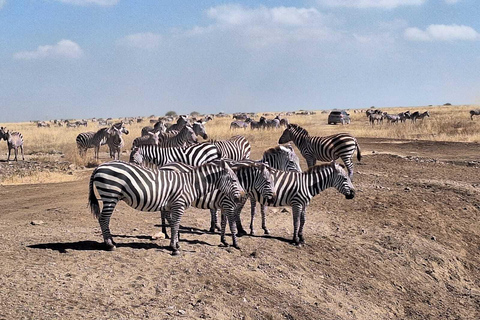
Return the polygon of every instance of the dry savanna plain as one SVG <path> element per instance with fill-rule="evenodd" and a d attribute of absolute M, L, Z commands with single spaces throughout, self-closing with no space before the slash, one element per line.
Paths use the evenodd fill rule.
<path fill-rule="evenodd" d="M 109 252 L 103 250 L 100 228 L 87 207 L 88 180 L 95 164 L 92 149 L 84 160 L 78 156 L 74 138 L 82 131 L 97 130 L 98 126 L 90 123 L 88 128 L 39 128 L 33 123 L 3 123 L 8 129 L 22 132 L 25 142 L 26 161 L 6 162 L 7 147 L 3 140 L 0 145 L 0 319 L 392 319 L 480 319 L 480 119 L 470 120 L 469 110 L 479 106 L 431 106 L 403 108 L 383 108 L 390 113 L 411 110 L 429 111 L 431 116 L 415 123 L 370 125 L 365 114 L 350 110 L 352 121 L 349 125 L 327 125 L 327 113 L 318 112 L 314 115 L 288 117 L 290 121 L 306 128 L 310 134 L 322 136 L 345 131 L 357 137 L 363 158 L 360 162 L 354 157 L 354 182 L 356 198 L 349 200 L 330 188 L 314 198 L 307 210 L 305 230 L 306 245 L 298 248 L 290 243 L 293 230 L 291 208 L 268 208 L 267 219 L 270 235 L 264 235 L 257 217 L 255 235 L 239 237 L 240 249 L 220 247 L 220 234 L 209 232 L 209 212 L 192 208 L 186 211 L 181 222 L 181 256 L 171 257 L 167 239 L 151 239 L 160 229 L 160 214 L 135 211 L 122 202 L 116 208 L 110 224 L 118 250 Z M 223 139 L 236 134 L 245 135 L 252 145 L 252 159 L 260 159 L 264 149 L 276 146 L 283 129 L 263 131 L 241 130 L 229 131 L 230 118 L 216 118 L 205 125 L 210 138 Z M 132 140 L 139 135 L 144 123 L 130 125 L 122 160 L 127 160 Z M 247 226 L 250 220 L 248 204 L 242 212 L 243 224 Z M 106 147 L 101 147 L 100 162 L 109 161 Z M 306 162 L 295 148 L 305 170 Z"/>

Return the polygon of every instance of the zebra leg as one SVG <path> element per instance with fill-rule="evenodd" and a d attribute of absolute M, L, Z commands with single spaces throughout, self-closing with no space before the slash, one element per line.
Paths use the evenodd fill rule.
<path fill-rule="evenodd" d="M 211 226 L 209 231 L 211 232 L 215 232 L 215 230 L 219 230 L 221 229 L 219 225 L 218 226 L 217 211 L 216 209 L 210 209 L 211 217 Z"/>
<path fill-rule="evenodd" d="M 300 215 L 300 224 L 298 234 L 300 242 L 300 244 L 305 244 L 305 240 L 303 235 L 303 231 L 306 218 L 305 219 L 306 210 L 306 206 L 303 206 Z"/>
<path fill-rule="evenodd" d="M 226 226 L 227 221 L 225 213 L 222 209 L 221 212 L 221 246 L 227 247 L 229 246 L 225 238 Z"/>
<path fill-rule="evenodd" d="M 241 212 L 245 204 L 247 199 L 245 198 L 243 199 L 242 199 L 235 209 L 234 216 L 236 223 L 236 228 L 238 231 L 237 236 L 240 237 L 246 235 L 247 235 L 247 233 L 243 227 L 241 221 L 241 217 L 240 219 Z"/>
<path fill-rule="evenodd" d="M 9 148 L 8 153 L 7 161 L 11 161 L 9 160 L 10 158 L 11 152 L 11 148 Z"/>
<path fill-rule="evenodd" d="M 266 205 L 261 204 L 263 205 L 259 206 L 261 207 L 262 225 L 262 229 L 264 230 L 264 234 L 270 234 L 270 233 L 266 226 Z"/>
<path fill-rule="evenodd" d="M 293 244 L 298 245 L 300 244 L 300 240 L 298 235 L 299 233 L 300 217 L 302 209 L 302 206 L 298 204 L 294 204 L 293 206 L 292 204 L 293 224 L 294 228 L 293 237 Z"/>
<path fill-rule="evenodd" d="M 115 200 L 111 202 L 106 202 L 104 199 L 103 204 L 103 208 L 98 219 L 101 229 L 107 251 L 112 251 L 116 249 L 116 244 L 113 240 L 111 233 L 110 234 L 109 224 L 111 216 L 118 201 Z"/>
<path fill-rule="evenodd" d="M 14 161 L 18 161 L 17 158 L 18 153 L 18 149 L 16 146 L 14 149 L 14 154 L 15 158 L 14 156 Z"/>
<path fill-rule="evenodd" d="M 254 225 L 254 220 L 256 212 L 256 198 L 255 200 L 252 196 L 251 198 L 251 216 L 250 231 L 250 235 L 254 235 L 255 234 Z"/>
<path fill-rule="evenodd" d="M 172 251 L 172 255 L 178 255 L 180 254 L 179 249 L 180 249 L 179 240 L 179 233 L 180 221 L 182 214 L 183 216 L 184 208 L 182 207 L 178 207 L 176 208 L 172 208 L 171 213 L 170 211 L 171 218 L 170 216 L 171 234 L 170 244 Z"/>
<path fill-rule="evenodd" d="M 169 239 L 169 237 L 166 228 L 166 220 L 169 214 L 169 212 L 162 210 L 161 213 L 162 232 L 164 234 L 165 238 L 165 239 Z"/>
<path fill-rule="evenodd" d="M 24 157 L 24 151 L 23 146 L 24 145 L 20 146 L 21 150 L 22 158 L 23 162 L 25 160 Z"/>

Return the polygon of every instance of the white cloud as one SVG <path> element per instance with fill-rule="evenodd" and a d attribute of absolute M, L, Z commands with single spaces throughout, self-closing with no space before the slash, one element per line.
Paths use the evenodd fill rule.
<path fill-rule="evenodd" d="M 6 0 L 0 0 L 0 9 L 2 9 L 2 7 L 6 4 Z"/>
<path fill-rule="evenodd" d="M 206 11 L 207 17 L 213 20 L 213 23 L 205 27 L 201 27 L 197 26 L 184 33 L 189 36 L 199 36 L 207 34 L 221 34 L 228 35 L 237 42 L 249 47 L 259 47 L 295 41 L 310 41 L 335 38 L 337 35 L 326 26 L 328 20 L 332 20 L 331 17 L 324 15 L 314 8 L 278 7 L 269 8 L 262 6 L 255 8 L 247 8 L 240 5 L 220 5 L 222 6 L 212 7 Z"/>
<path fill-rule="evenodd" d="M 404 33 L 404 37 L 408 40 L 417 41 L 453 41 L 457 40 L 472 41 L 480 39 L 480 34 L 474 29 L 468 26 L 460 25 L 429 25 L 425 31 L 418 28 L 407 28 Z"/>
<path fill-rule="evenodd" d="M 15 53 L 13 57 L 20 60 L 31 60 L 49 58 L 66 58 L 75 59 L 79 58 L 84 55 L 82 50 L 78 44 L 70 40 L 63 39 L 54 45 L 46 45 L 40 46 L 34 51 L 24 51 Z"/>
<path fill-rule="evenodd" d="M 117 42 L 118 45 L 134 48 L 146 50 L 151 50 L 156 48 L 159 46 L 161 39 L 161 35 L 153 33 L 147 32 L 145 33 L 139 33 L 128 35 L 123 38 L 119 39 Z"/>
<path fill-rule="evenodd" d="M 113 6 L 117 4 L 119 0 L 55 0 L 64 3 L 76 5 L 85 6 L 90 5 L 109 6 Z"/>
<path fill-rule="evenodd" d="M 391 9 L 396 8 L 400 6 L 418 6 L 424 4 L 427 0 L 317 0 L 320 4 L 332 7 L 340 7 L 363 8 L 378 8 Z"/>

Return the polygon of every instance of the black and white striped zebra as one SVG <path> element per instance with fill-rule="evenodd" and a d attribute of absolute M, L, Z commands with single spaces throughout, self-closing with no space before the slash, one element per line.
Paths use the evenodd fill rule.
<path fill-rule="evenodd" d="M 422 120 L 426 117 L 430 117 L 430 115 L 428 111 L 421 113 L 418 111 L 416 111 L 410 115 L 410 118 L 414 124 L 417 120 L 418 119 L 422 119 Z"/>
<path fill-rule="evenodd" d="M 179 131 L 173 131 L 166 133 L 161 133 L 158 137 L 159 140 L 157 145 L 163 148 L 179 148 L 194 144 L 198 142 L 196 135 L 192 126 L 187 124 Z"/>
<path fill-rule="evenodd" d="M 211 215 L 211 226 L 210 231 L 214 232 L 216 228 L 221 230 L 221 241 L 223 245 L 228 246 L 225 238 L 226 223 L 228 219 L 230 230 L 232 234 L 233 247 L 239 248 L 236 237 L 237 232 L 236 227 L 236 222 L 235 209 L 238 204 L 218 189 L 210 193 L 205 194 L 193 202 L 191 206 L 202 209 L 210 209 Z M 237 161 L 225 160 L 236 174 L 241 185 L 245 192 L 256 192 L 264 198 L 269 199 L 273 197 L 275 193 L 271 176 L 271 171 L 268 165 L 250 160 Z M 160 170 L 174 170 L 180 172 L 187 172 L 193 169 L 194 167 L 180 163 L 172 163 L 161 168 Z M 168 238 L 165 226 L 165 212 L 162 212 L 162 231 L 166 238 Z M 217 224 L 217 217 L 216 212 L 219 208 L 222 212 L 222 221 L 220 228 Z"/>
<path fill-rule="evenodd" d="M 317 160 L 328 162 L 341 158 L 345 164 L 350 178 L 353 178 L 353 164 L 352 160 L 354 152 L 357 151 L 357 158 L 359 162 L 361 159 L 361 154 L 359 145 L 356 138 L 346 133 L 340 133 L 324 137 L 316 136 L 310 136 L 306 130 L 295 124 L 289 124 L 279 139 L 279 144 L 283 144 L 288 142 L 293 141 L 305 159 L 308 167 L 314 166 Z"/>
<path fill-rule="evenodd" d="M 141 131 L 141 136 L 145 136 L 149 134 L 147 133 L 154 133 L 158 132 L 165 133 L 166 131 L 166 127 L 163 121 L 156 121 L 153 127 L 149 126 L 143 127 Z"/>
<path fill-rule="evenodd" d="M 169 127 L 166 130 L 167 133 L 173 131 L 180 131 L 187 123 L 187 117 L 184 115 L 180 115 L 175 124 L 173 124 Z"/>
<path fill-rule="evenodd" d="M 0 140 L 4 139 L 7 143 L 8 150 L 8 154 L 7 161 L 9 161 L 12 148 L 14 151 L 14 160 L 17 161 L 18 149 L 20 149 L 22 157 L 22 160 L 26 160 L 24 159 L 24 155 L 23 142 L 24 144 L 23 136 L 20 132 L 16 132 L 16 131 L 11 132 L 4 127 L 0 127 Z"/>
<path fill-rule="evenodd" d="M 109 227 L 110 218 L 118 202 L 123 200 L 132 208 L 142 211 L 169 211 L 167 218 L 171 227 L 171 239 L 170 244 L 173 256 L 179 254 L 178 233 L 181 218 L 186 208 L 197 199 L 217 189 L 238 203 L 243 196 L 244 192 L 235 174 L 225 161 L 203 165 L 185 173 L 166 170 L 150 170 L 133 164 L 120 161 L 113 161 L 98 166 L 91 175 L 89 186 L 89 205 L 92 212 L 98 220 L 101 228 L 105 244 L 108 250 L 115 250 L 115 245 Z M 103 206 L 101 212 L 98 200 L 95 195 L 94 188 L 96 188 Z"/>
<path fill-rule="evenodd" d="M 473 121 L 473 116 L 479 116 L 480 114 L 480 109 L 473 109 L 475 110 L 470 110 L 471 121 L 472 119 Z"/>
<path fill-rule="evenodd" d="M 176 162 L 180 162 L 194 166 L 198 166 L 221 158 L 220 152 L 215 145 L 207 143 L 201 143 L 192 146 L 181 148 L 164 148 L 154 145 L 142 145 L 137 147 L 133 147 L 130 156 L 130 161 L 142 165 L 152 167 L 160 167 L 168 163 Z"/>
<path fill-rule="evenodd" d="M 99 160 L 99 150 L 101 146 L 107 144 L 107 140 L 110 136 L 114 130 L 114 128 L 121 130 L 126 130 L 121 122 L 116 124 L 115 124 L 110 128 L 104 128 L 100 129 L 96 132 L 84 132 L 77 135 L 76 140 L 77 147 L 81 156 L 85 156 L 88 149 L 90 148 L 94 148 L 94 158 Z"/>
<path fill-rule="evenodd" d="M 109 130 L 109 135 L 108 135 L 106 143 L 109 149 L 110 157 L 115 160 L 119 160 L 120 158 L 121 149 L 124 147 L 124 140 L 122 136 L 124 134 L 128 135 L 129 133 L 128 129 L 126 128 L 122 125 L 116 124 L 118 125 L 113 125 Z"/>
<path fill-rule="evenodd" d="M 288 172 L 272 169 L 272 175 L 276 192 L 276 196 L 270 200 L 262 198 L 258 193 L 253 192 L 252 211 L 252 216 L 254 216 L 254 210 L 256 202 L 269 206 L 277 207 L 284 206 L 291 206 L 292 210 L 294 231 L 293 234 L 293 243 L 298 245 L 305 242 L 303 232 L 306 209 L 312 198 L 324 190 L 331 187 L 335 188 L 348 199 L 353 199 L 355 195 L 355 190 L 349 177 L 343 168 L 338 164 L 331 162 L 330 164 L 326 164 L 314 166 L 303 172 Z M 237 228 L 240 233 L 246 233 L 241 224 L 240 213 L 244 204 L 245 199 L 242 204 L 237 207 Z M 253 234 L 253 220 L 250 227 Z M 264 230 L 268 230 L 264 224 Z"/>
<path fill-rule="evenodd" d="M 222 159 L 229 159 L 238 161 L 250 158 L 251 146 L 248 140 L 244 136 L 239 135 L 231 137 L 227 140 L 212 140 L 208 143 L 214 144 L 220 151 Z"/>
<path fill-rule="evenodd" d="M 154 133 L 152 132 L 148 132 L 147 134 L 140 137 L 138 137 L 133 140 L 132 147 L 136 147 L 142 145 L 158 145 L 159 141 L 159 139 L 160 131 L 158 131 Z"/>

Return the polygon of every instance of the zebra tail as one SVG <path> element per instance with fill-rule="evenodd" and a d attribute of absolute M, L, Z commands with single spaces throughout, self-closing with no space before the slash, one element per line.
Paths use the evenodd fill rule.
<path fill-rule="evenodd" d="M 91 211 L 94 216 L 98 219 L 100 215 L 100 208 L 98 200 L 94 192 L 94 184 L 93 186 L 95 170 L 92 174 L 90 179 L 89 188 L 89 198 L 88 202 Z"/>
<path fill-rule="evenodd" d="M 357 152 L 357 157 L 358 161 L 361 161 L 361 152 L 360 147 L 357 141 L 356 140 Z"/>

